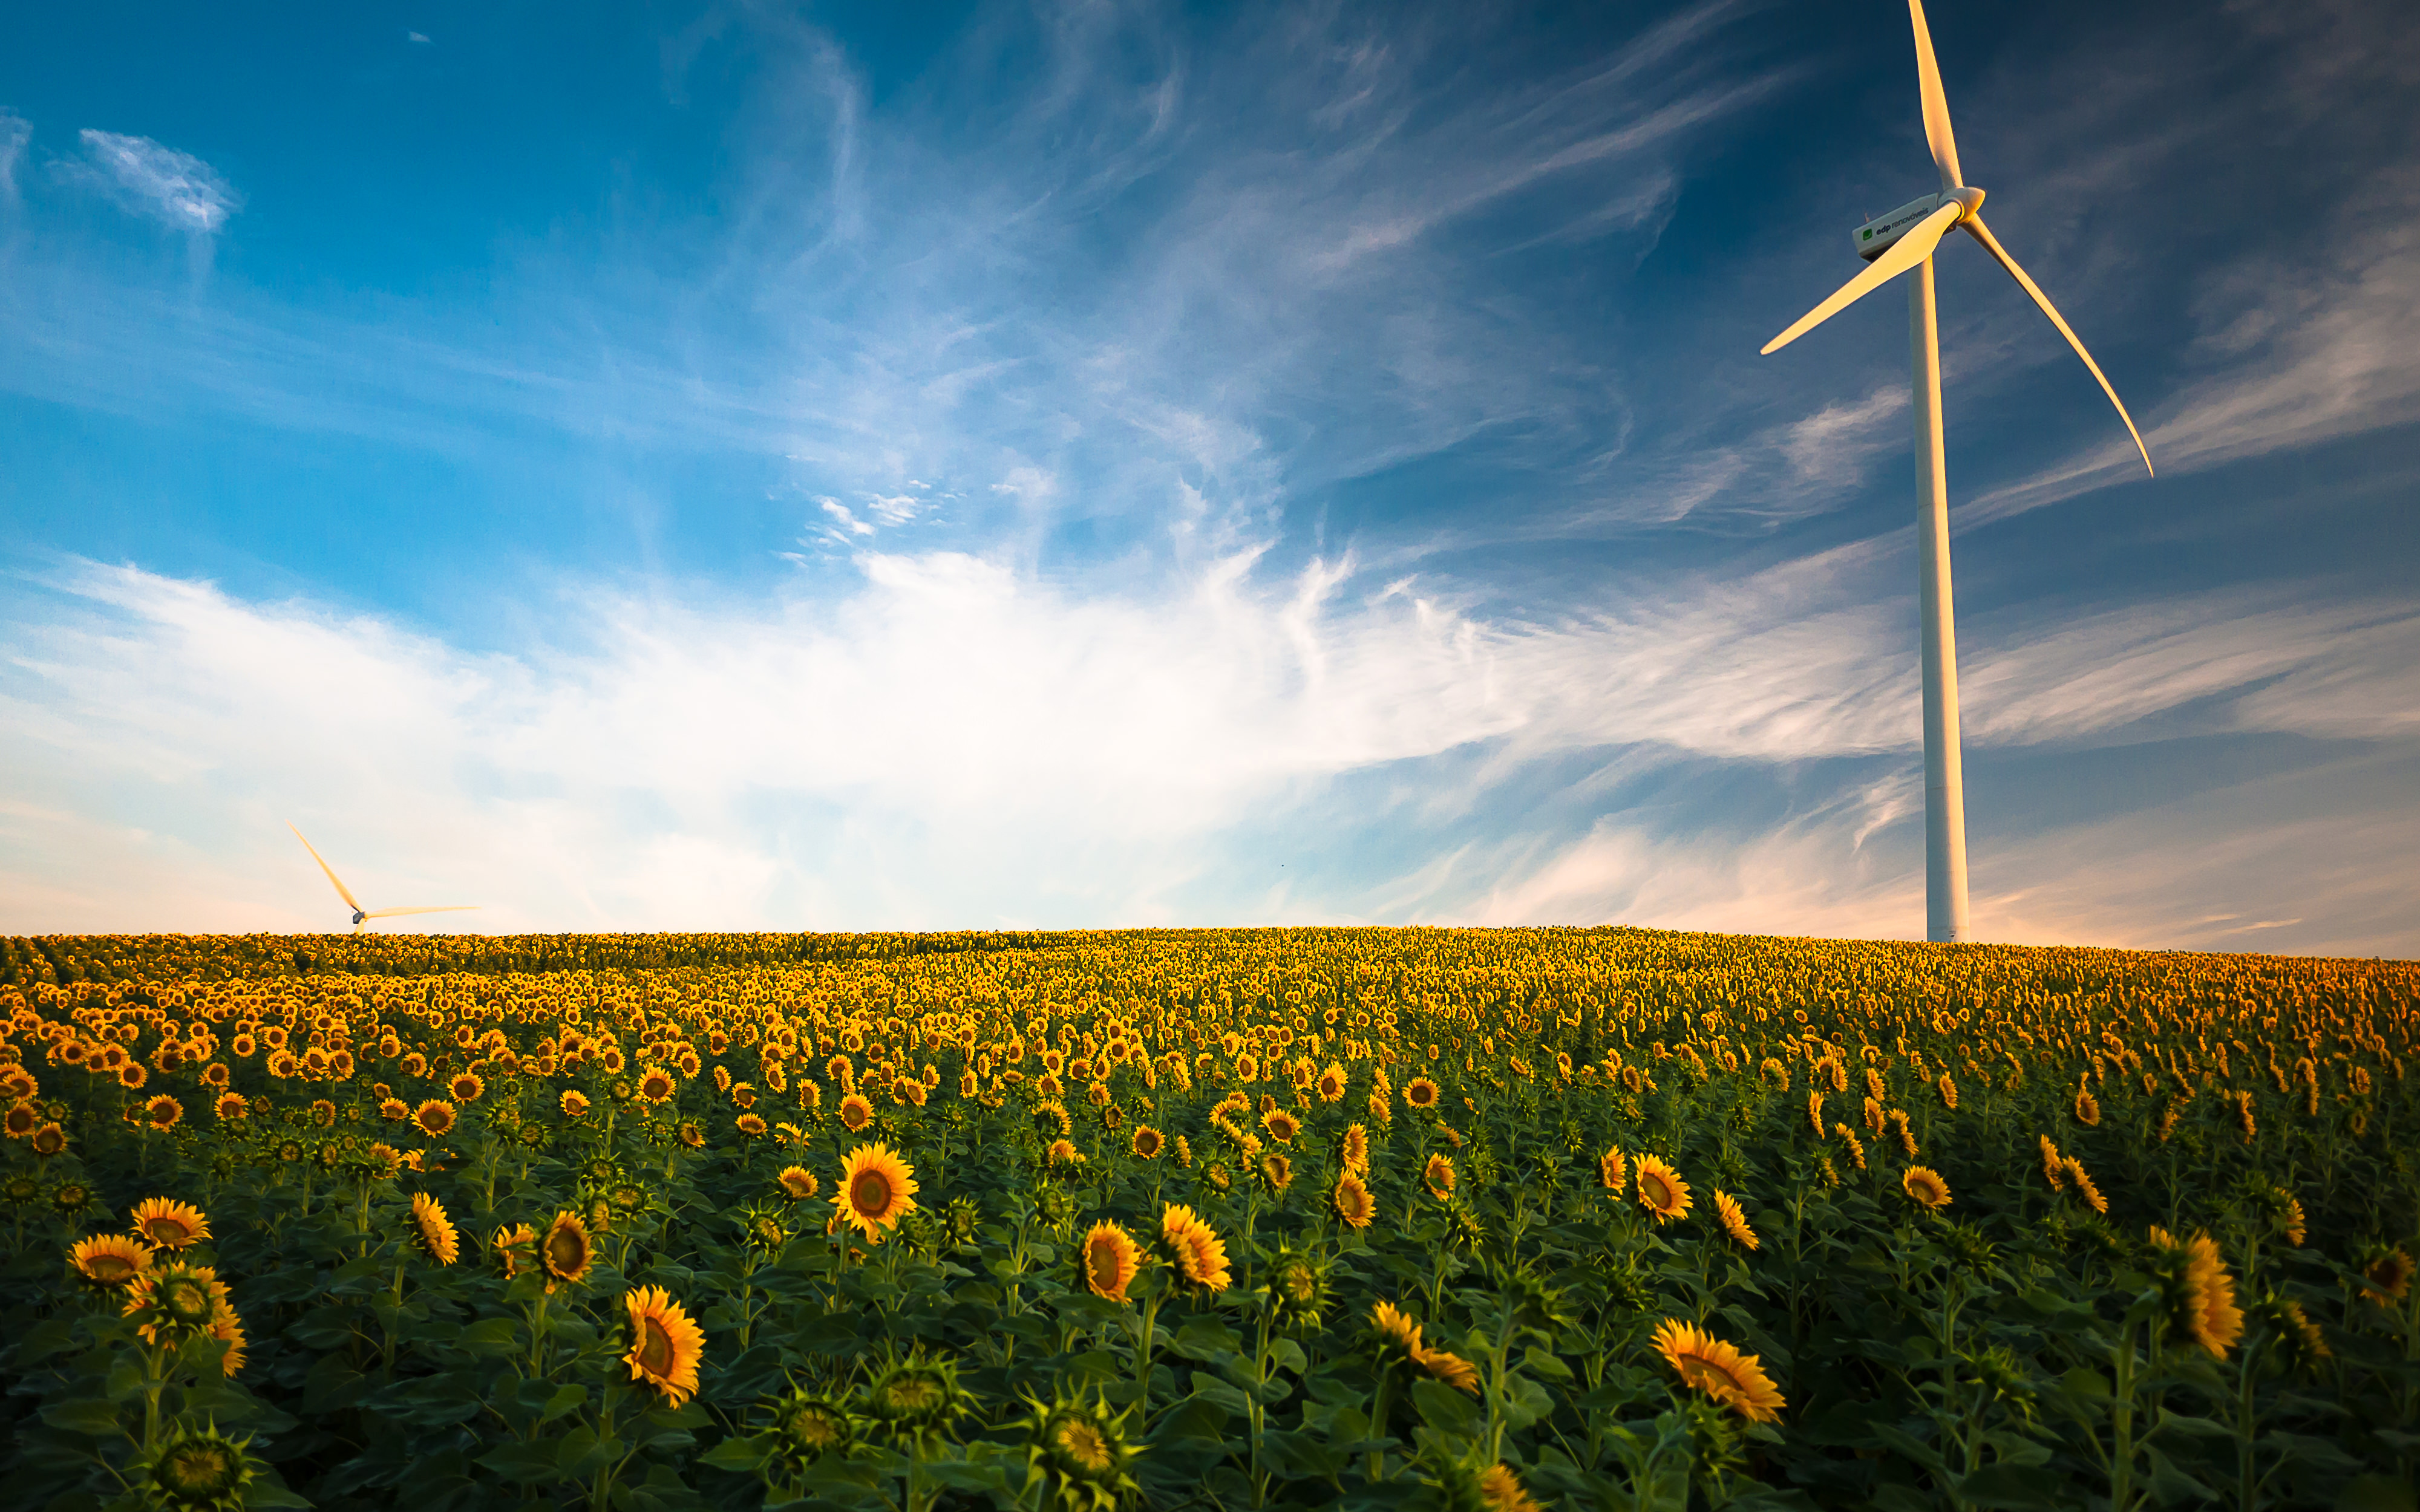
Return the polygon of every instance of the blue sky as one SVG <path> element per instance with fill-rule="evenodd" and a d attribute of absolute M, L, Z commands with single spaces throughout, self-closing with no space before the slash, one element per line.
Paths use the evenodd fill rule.
<path fill-rule="evenodd" d="M 284 823 L 299 824 L 370 904 L 482 903 L 433 929 L 840 928 L 1271 922 L 1598 923 L 1920 938 L 1922 832 L 1904 299 L 1894 286 L 1770 359 L 1756 348 L 1854 270 L 1848 228 L 1930 190 L 1905 14 L 1887 0 L 1811 4 L 1184 8 L 1141 5 L 21 8 L 0 27 L 0 929 L 328 928 L 343 915 Z M 1999 235 L 2074 322 L 2144 427 L 2156 481 L 2058 336 L 1962 238 L 1939 261 L 1976 928 L 1986 939 L 2420 955 L 2420 17 L 2396 0 L 2109 6 L 1942 1 L 1931 17 L 1964 163 Z"/>

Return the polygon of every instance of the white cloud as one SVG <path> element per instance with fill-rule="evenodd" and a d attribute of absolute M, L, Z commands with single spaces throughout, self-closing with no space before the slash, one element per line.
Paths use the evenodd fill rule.
<path fill-rule="evenodd" d="M 86 129 L 79 133 L 91 166 L 132 208 L 179 230 L 197 235 L 214 234 L 240 207 L 240 198 L 221 174 L 200 159 L 147 138 Z"/>
<path fill-rule="evenodd" d="M 1912 918 L 1912 764 L 1816 781 L 1779 821 L 1587 816 L 1590 782 L 1554 779 L 1552 810 L 1526 812 L 1540 774 L 1599 761 L 1615 785 L 1670 767 L 1703 784 L 1723 769 L 1779 774 L 1913 751 L 1916 718 L 1902 606 L 1877 609 L 1869 591 L 1905 564 L 1838 553 L 1736 581 L 1633 585 L 1624 612 L 1526 625 L 1479 621 L 1432 591 L 1343 593 L 1350 563 L 1320 563 L 1264 592 L 1232 560 L 1143 595 L 1052 585 L 962 553 L 860 554 L 861 587 L 835 602 L 695 603 L 566 589 L 546 650 L 474 655 L 382 621 L 296 603 L 260 604 L 128 568 L 77 567 L 26 600 L 0 640 L 0 774 L 9 794 L 0 902 L 18 929 L 283 927 L 320 917 L 322 882 L 279 825 L 298 822 L 368 903 L 485 903 L 487 913 L 429 920 L 434 929 L 1140 923 L 1315 918 L 1601 920 L 1816 932 L 1905 933 Z M 2319 617 L 2214 597 L 2162 605 L 1978 656 L 1969 670 L 1976 748 L 2130 738 L 2118 723 L 2165 715 L 2190 730 L 2305 729 L 2338 712 L 2343 734 L 2392 751 L 2411 745 L 2409 718 L 2358 718 L 2361 708 L 2407 710 L 2420 619 L 2373 606 Z M 2275 833 L 2288 794 L 2236 815 L 2211 802 L 2157 839 L 2270 858 L 2255 881 L 2196 860 L 2196 913 L 2121 903 L 2139 880 L 2081 890 L 2055 878 L 2095 852 L 2142 870 L 2110 824 L 2003 847 L 1977 866 L 1978 916 L 2020 938 L 2083 924 L 2149 941 L 2209 935 L 2200 916 L 2322 917 L 2290 893 L 2353 825 L 2342 803 L 2319 828 Z M 1397 881 L 1304 877 L 1273 893 L 1232 854 L 1244 836 L 1277 832 L 1311 855 L 1390 833 L 1443 835 L 1473 814 L 1489 840 L 1435 840 Z M 2408 883 L 2335 884 L 2368 918 Z M 2262 938 L 2319 939 L 2321 926 L 2278 926 Z"/>
<path fill-rule="evenodd" d="M 0 107 L 0 197 L 13 201 L 18 194 L 17 169 L 32 138 L 32 124 L 13 110 Z"/>

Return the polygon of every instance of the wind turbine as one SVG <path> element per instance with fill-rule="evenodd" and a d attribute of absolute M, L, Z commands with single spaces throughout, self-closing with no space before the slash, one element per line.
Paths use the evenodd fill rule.
<path fill-rule="evenodd" d="M 403 907 L 366 911 L 305 838 L 289 823 L 289 828 L 305 846 L 343 900 L 352 910 L 352 933 L 363 933 L 367 919 L 450 911 L 476 911 L 481 905 L 452 905 L 429 907 Z"/>
<path fill-rule="evenodd" d="M 1909 285 L 1916 471 L 1921 546 L 1921 643 L 1926 782 L 1928 939 L 1950 942 L 1969 937 L 1962 779 L 1932 255 L 1951 228 L 1963 229 L 2010 274 L 2072 347 L 2117 409 L 2150 471 L 2150 460 L 2138 431 L 2104 374 L 2049 299 L 1995 239 L 1978 214 L 1985 193 L 1963 180 L 1921 0 L 1909 0 L 1925 133 L 1940 177 L 1941 193 L 1925 196 L 1856 228 L 1853 240 L 1868 268 L 1761 348 L 1763 355 L 1776 351 L 1891 279 L 1914 270 Z"/>

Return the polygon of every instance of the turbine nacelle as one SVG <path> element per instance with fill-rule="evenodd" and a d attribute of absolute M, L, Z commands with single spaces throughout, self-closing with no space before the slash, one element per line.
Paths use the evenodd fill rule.
<path fill-rule="evenodd" d="M 1870 262 L 1925 221 L 1938 208 L 1955 202 L 1963 208 L 1960 221 L 1975 218 L 1985 196 L 1983 189 L 1962 187 L 1951 191 L 1922 196 L 1857 227 L 1851 235 L 1856 251 L 1861 259 Z"/>

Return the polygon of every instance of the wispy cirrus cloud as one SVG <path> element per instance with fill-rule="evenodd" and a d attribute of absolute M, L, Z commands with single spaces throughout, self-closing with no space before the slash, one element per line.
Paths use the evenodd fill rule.
<path fill-rule="evenodd" d="M 87 180 L 104 186 L 125 207 L 189 235 L 207 236 L 216 233 L 241 206 L 241 198 L 225 177 L 202 159 L 145 137 L 87 129 L 79 131 Z"/>

